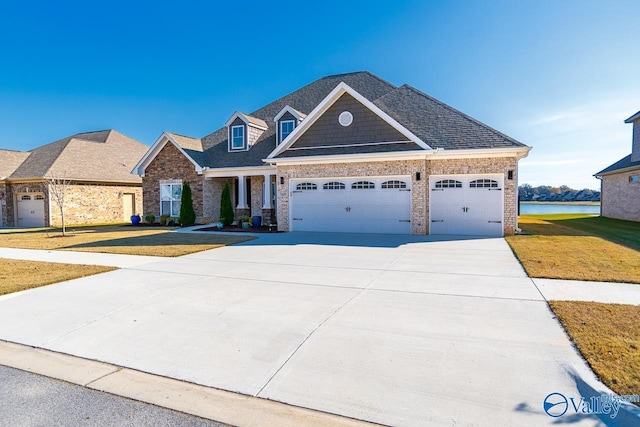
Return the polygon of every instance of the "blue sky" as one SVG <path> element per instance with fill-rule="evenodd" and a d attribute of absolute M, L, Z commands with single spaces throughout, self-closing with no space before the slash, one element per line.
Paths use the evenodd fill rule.
<path fill-rule="evenodd" d="M 408 83 L 534 148 L 520 164 L 520 183 L 600 187 L 591 175 L 631 152 L 631 127 L 622 121 L 640 109 L 640 88 L 637 77 L 640 61 L 635 45 L 640 35 L 637 19 L 640 7 L 638 1 L 409 1 L 377 2 L 327 0 L 322 2 L 275 3 L 271 2 L 135 2 L 12 2 L 0 1 L 0 116 L 1 148 L 27 150 L 78 132 L 114 128 L 149 145 L 165 130 L 199 137 L 219 128 L 235 110 L 249 112 L 324 75 L 368 70 L 397 85 Z"/>

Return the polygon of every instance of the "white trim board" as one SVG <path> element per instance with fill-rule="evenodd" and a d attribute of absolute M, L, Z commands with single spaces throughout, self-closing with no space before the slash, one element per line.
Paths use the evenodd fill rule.
<path fill-rule="evenodd" d="M 167 132 L 163 132 L 133 169 L 131 173 L 137 175 L 144 176 L 144 171 L 160 152 L 168 142 L 172 143 L 195 167 L 195 171 L 199 174 L 201 174 L 203 169 L 200 165 L 187 154 L 184 150 Z"/>

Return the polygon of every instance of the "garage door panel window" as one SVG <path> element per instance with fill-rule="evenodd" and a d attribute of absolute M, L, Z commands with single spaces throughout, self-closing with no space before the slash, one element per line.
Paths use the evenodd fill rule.
<path fill-rule="evenodd" d="M 173 184 L 163 184 L 160 186 L 161 198 L 161 203 L 160 210 L 161 215 L 179 216 L 180 210 L 182 188 L 182 184 L 175 183 Z"/>
<path fill-rule="evenodd" d="M 389 180 L 391 181 L 386 181 L 381 184 L 381 188 L 384 189 L 404 189 L 408 188 L 406 182 L 397 180 Z"/>
<path fill-rule="evenodd" d="M 317 190 L 317 184 L 308 182 L 304 182 L 296 185 L 296 190 Z"/>
<path fill-rule="evenodd" d="M 368 181 L 360 181 L 353 183 L 351 186 L 352 189 L 375 189 L 375 183 Z"/>
<path fill-rule="evenodd" d="M 21 195 L 21 200 L 26 201 L 27 201 L 31 200 L 31 196 L 27 195 L 23 195 L 22 197 Z"/>
<path fill-rule="evenodd" d="M 326 190 L 345 190 L 346 187 L 344 183 L 340 182 L 330 182 L 323 184 L 323 189 Z"/>
<path fill-rule="evenodd" d="M 478 179 L 470 182 L 470 188 L 498 188 L 498 182 L 494 180 L 488 179 Z"/>
<path fill-rule="evenodd" d="M 34 200 L 44 200 L 44 196 L 42 195 L 36 195 L 35 197 L 34 195 Z"/>
<path fill-rule="evenodd" d="M 441 180 L 436 182 L 435 184 L 435 188 L 439 189 L 440 188 L 462 188 L 462 182 L 457 180 L 453 180 L 445 179 L 446 180 Z"/>

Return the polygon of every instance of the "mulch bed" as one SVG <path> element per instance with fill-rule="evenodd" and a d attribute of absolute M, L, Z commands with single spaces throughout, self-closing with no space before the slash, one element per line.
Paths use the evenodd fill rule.
<path fill-rule="evenodd" d="M 193 231 L 212 231 L 227 232 L 250 233 L 279 233 L 282 231 L 278 231 L 276 227 L 261 226 L 257 228 L 251 227 L 247 229 L 240 228 L 235 226 L 228 226 L 221 229 L 214 227 L 198 228 Z"/>

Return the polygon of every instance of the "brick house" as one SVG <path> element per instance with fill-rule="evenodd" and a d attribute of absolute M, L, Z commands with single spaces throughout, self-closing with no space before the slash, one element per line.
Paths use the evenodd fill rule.
<path fill-rule="evenodd" d="M 594 175 L 601 180 L 601 215 L 605 217 L 636 221 L 640 221 L 640 111 L 627 119 L 624 123 L 633 123 L 632 153 Z"/>
<path fill-rule="evenodd" d="M 220 129 L 200 139 L 164 132 L 133 170 L 143 178 L 144 213 L 176 215 L 179 208 L 181 182 L 190 181 L 198 222 L 218 221 L 222 188 L 228 182 L 237 215 L 262 216 L 263 222 L 274 223 L 283 231 L 319 231 L 424 234 L 502 235 L 515 233 L 517 225 L 517 160 L 526 156 L 530 148 L 408 85 L 397 87 L 365 71 L 321 78 L 249 114 L 236 111 Z"/>
<path fill-rule="evenodd" d="M 142 211 L 142 183 L 140 177 L 130 174 L 131 169 L 145 153 L 149 147 L 114 130 L 107 130 L 77 134 L 26 152 L 0 150 L 0 226 L 11 227 L 39 227 L 60 225 L 61 221 L 59 208 L 51 198 L 49 178 L 64 178 L 70 182 L 65 192 L 65 222 L 70 225 L 77 224 L 118 223 L 129 221 L 131 215 Z"/>

